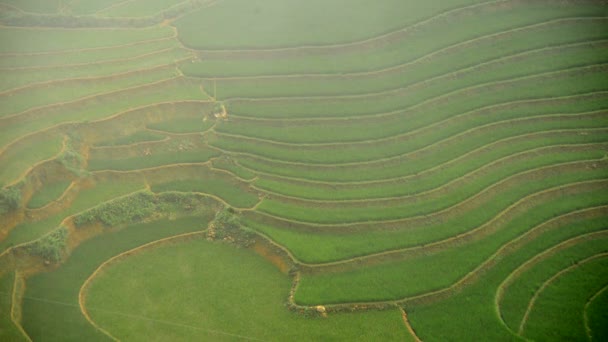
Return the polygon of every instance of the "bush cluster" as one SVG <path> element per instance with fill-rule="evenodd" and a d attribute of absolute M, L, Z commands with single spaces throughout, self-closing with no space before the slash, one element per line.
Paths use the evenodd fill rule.
<path fill-rule="evenodd" d="M 60 228 L 45 236 L 29 244 L 25 247 L 29 254 L 41 257 L 48 261 L 55 262 L 59 262 L 65 253 L 67 243 L 68 231 L 66 227 L 60 227 Z"/>
<path fill-rule="evenodd" d="M 98 221 L 109 227 L 115 226 L 121 224 L 137 222 L 151 215 L 157 210 L 158 202 L 153 193 L 146 191 L 142 191 L 132 195 L 101 204 L 80 214 L 74 218 L 74 224 L 78 227 Z"/>
<path fill-rule="evenodd" d="M 3 215 L 13 210 L 18 209 L 21 205 L 22 196 L 21 189 L 22 184 L 18 184 L 13 186 L 7 187 L 0 190 L 0 215 Z"/>
<path fill-rule="evenodd" d="M 217 212 L 212 224 L 214 228 L 213 237 L 215 239 L 229 242 L 241 247 L 249 247 L 253 241 L 254 234 L 245 228 L 240 221 L 236 211 L 232 208 L 228 207 Z"/>

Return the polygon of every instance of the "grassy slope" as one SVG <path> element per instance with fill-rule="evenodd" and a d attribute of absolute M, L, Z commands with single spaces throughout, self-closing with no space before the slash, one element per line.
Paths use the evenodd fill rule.
<path fill-rule="evenodd" d="M 507 275 L 528 259 L 561 241 L 588 232 L 606 228 L 603 222 L 604 218 L 593 222 L 583 221 L 571 223 L 568 229 L 557 229 L 543 235 L 514 253 L 500 259 L 496 265 L 488 271 L 484 272 L 480 280 L 472 285 L 444 300 L 424 305 L 406 305 L 410 320 L 421 338 L 426 341 L 465 340 L 470 339 L 500 341 L 515 340 L 514 336 L 500 320 L 495 306 L 494 299 L 497 288 Z M 606 241 L 606 239 L 579 244 L 575 247 L 592 254 L 596 251 L 604 249 Z M 483 329 L 471 329 L 471 327 L 483 327 Z M 566 262 L 570 259 L 561 259 Z M 441 329 L 436 328 L 441 325 Z"/>
<path fill-rule="evenodd" d="M 48 204 L 57 199 L 62 195 L 71 183 L 70 179 L 47 184 L 45 184 L 41 190 L 35 193 L 27 204 L 27 208 L 39 208 L 43 207 Z"/>
<path fill-rule="evenodd" d="M 472 0 L 460 0 L 451 2 L 449 6 L 437 0 L 427 1 L 423 4 L 409 1 L 390 0 L 376 1 L 373 5 L 363 0 L 341 0 L 329 2 L 318 0 L 304 2 L 291 0 L 286 1 L 278 0 L 266 1 L 262 3 L 239 0 L 222 2 L 208 9 L 204 8 L 182 18 L 176 22 L 181 38 L 187 46 L 207 49 L 277 47 L 346 42 L 370 38 L 408 25 L 444 11 L 449 7 L 460 7 L 480 1 Z M 387 7 L 395 10 L 386 11 Z"/>
<path fill-rule="evenodd" d="M 331 315 L 325 319 L 309 319 L 290 312 L 283 305 L 290 287 L 290 279 L 281 273 L 265 260 L 249 251 L 207 241 L 191 241 L 175 247 L 161 247 L 130 258 L 112 266 L 94 282 L 87 298 L 87 306 L 96 322 L 122 340 L 145 341 L 152 338 L 163 340 L 233 340 L 238 336 L 269 341 L 352 340 L 409 340 L 398 311 L 375 312 Z M 123 318 L 128 314 L 129 320 Z"/>
<path fill-rule="evenodd" d="M 542 222 L 568 212 L 596 205 L 606 205 L 606 197 L 596 193 L 572 197 L 572 201 L 550 202 L 530 208 L 526 215 L 518 215 L 499 228 L 498 232 L 472 241 L 463 246 L 448 248 L 436 253 L 423 253 L 404 261 L 395 261 L 377 265 L 363 266 L 356 270 L 327 274 L 304 276 L 296 296 L 296 300 L 305 304 L 392 300 L 412 296 L 447 287 L 474 269 L 503 245 Z"/>
<path fill-rule="evenodd" d="M 4 274 L 0 279 L 0 340 L 7 341 L 26 341 L 21 332 L 14 324 L 11 318 L 12 296 L 15 277 L 14 271 L 13 273 Z"/>
<path fill-rule="evenodd" d="M 204 217 L 196 217 L 179 219 L 175 221 L 164 220 L 151 223 L 134 225 L 118 231 L 108 233 L 96 238 L 85 242 L 76 249 L 66 263 L 54 272 L 40 274 L 28 279 L 26 295 L 29 298 L 24 301 L 23 315 L 23 323 L 26 330 L 34 340 L 55 341 L 104 341 L 108 339 L 97 332 L 83 317 L 78 307 L 78 294 L 80 287 L 86 279 L 101 263 L 115 255 L 154 240 L 183 233 L 200 230 L 206 228 L 207 223 L 212 217 L 212 212 Z M 53 315 L 46 314 L 53 311 Z"/>
<path fill-rule="evenodd" d="M 127 181 L 113 180 L 115 181 L 103 182 L 92 188 L 83 189 L 71 205 L 63 211 L 45 219 L 34 222 L 23 222 L 12 230 L 10 235 L 0 243 L 0 250 L 3 250 L 11 246 L 34 240 L 56 228 L 64 218 L 71 215 L 95 206 L 103 202 L 140 190 L 144 188 L 143 180 L 139 181 L 125 180 Z"/>

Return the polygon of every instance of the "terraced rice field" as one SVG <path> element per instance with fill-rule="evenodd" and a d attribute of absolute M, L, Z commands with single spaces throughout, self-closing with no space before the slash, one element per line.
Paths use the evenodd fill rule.
<path fill-rule="evenodd" d="M 296 340 L 450 341 L 575 340 L 605 341 L 607 334 L 608 277 L 608 7 L 604 1 L 418 0 L 262 0 L 116 0 L 64 2 L 33 0 L 0 0 L 0 267 L 0 341 Z"/>

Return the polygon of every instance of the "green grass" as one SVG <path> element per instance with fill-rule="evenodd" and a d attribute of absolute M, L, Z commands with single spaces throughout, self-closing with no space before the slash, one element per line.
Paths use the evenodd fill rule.
<path fill-rule="evenodd" d="M 106 17 L 136 17 L 153 16 L 173 6 L 185 2 L 182 0 L 136 0 L 134 1 L 130 1 L 103 11 L 99 12 L 98 15 Z"/>
<path fill-rule="evenodd" d="M 412 139 L 408 137 L 358 144 L 324 145 L 313 146 L 283 145 L 270 142 L 218 134 L 209 134 L 209 141 L 211 145 L 226 151 L 237 152 L 276 160 L 310 164 L 335 164 L 360 163 L 402 156 L 408 153 L 414 153 L 409 158 L 419 165 L 411 168 L 419 171 L 449 160 L 465 151 L 470 151 L 499 140 L 520 135 L 553 130 L 601 128 L 608 124 L 608 119 L 602 111 L 577 115 L 562 116 L 557 118 L 545 117 L 499 122 L 492 124 L 488 127 L 469 129 L 466 133 L 446 132 L 436 131 L 431 133 L 430 139 L 424 136 Z M 423 157 L 433 154 L 433 159 Z"/>
<path fill-rule="evenodd" d="M 164 140 L 166 137 L 160 134 L 146 130 L 140 130 L 132 134 L 100 142 L 95 145 L 98 147 L 102 147 L 128 145 L 136 143 L 157 141 Z"/>
<path fill-rule="evenodd" d="M 135 89 L 99 96 L 81 101 L 70 105 L 42 109 L 31 114 L 38 120 L 27 119 L 23 117 L 14 118 L 4 129 L 0 138 L 0 145 L 4 145 L 12 140 L 37 130 L 64 123 L 77 122 L 81 123 L 106 118 L 113 115 L 141 107 L 164 102 L 187 100 L 208 100 L 207 96 L 201 93 L 197 84 L 183 79 L 174 79 L 157 84 L 143 86 Z M 87 109 L 85 113 L 81 112 L 83 108 Z"/>
<path fill-rule="evenodd" d="M 330 4 L 317 0 L 303 4 L 295 1 L 277 1 L 264 2 L 264 6 L 244 1 L 235 1 L 219 4 L 207 9 L 198 10 L 178 20 L 176 25 L 180 31 L 180 38 L 186 45 L 201 49 L 225 49 L 289 47 L 307 45 L 321 45 L 350 42 L 374 37 L 415 23 L 447 10 L 462 7 L 479 1 L 460 1 L 446 6 L 445 2 L 433 1 L 418 3 L 390 0 L 379 1 L 372 7 L 364 1 L 335 1 Z M 535 5 L 517 6 L 513 9 L 500 11 L 502 24 L 511 21 L 511 28 L 522 22 L 538 22 L 546 18 L 570 16 L 597 15 L 604 12 L 599 6 L 551 6 Z M 485 27 L 481 26 L 467 26 L 467 30 L 471 31 L 473 27 L 480 29 Z M 393 9 L 390 13 L 385 10 L 388 6 Z M 228 22 L 222 18 L 233 18 Z M 321 6 L 324 10 L 318 11 Z"/>
<path fill-rule="evenodd" d="M 497 233 L 459 247 L 454 247 L 434 253 L 420 253 L 405 260 L 388 262 L 377 265 L 364 265 L 356 269 L 336 273 L 313 275 L 303 275 L 296 294 L 296 302 L 306 304 L 377 301 L 382 300 L 394 300 L 424 294 L 450 286 L 473 270 L 505 244 L 546 219 L 562 213 L 576 208 L 577 204 L 569 203 L 565 205 L 552 203 L 559 206 L 558 210 L 547 208 L 546 204 L 533 208 L 532 212 L 542 215 L 542 220 L 528 215 L 521 215 L 511 220 Z M 571 224 L 577 232 L 592 227 L 593 231 L 605 228 L 601 221 L 597 219 L 593 221 L 583 221 Z M 606 238 L 589 241 L 582 250 L 592 253 L 591 251 L 605 250 Z M 579 207 L 585 208 L 585 204 Z M 576 226 L 582 223 L 582 227 Z"/>
<path fill-rule="evenodd" d="M 7 341 L 26 341 L 20 330 L 16 327 L 11 318 L 12 297 L 15 278 L 15 272 L 11 272 L 9 273 L 5 273 L 0 279 L 0 339 Z"/>
<path fill-rule="evenodd" d="M 585 313 L 589 319 L 589 327 L 591 331 L 591 341 L 601 341 L 608 338 L 608 315 L 605 309 L 608 304 L 608 293 L 605 289 L 597 294 L 597 296 L 592 298 L 593 299 L 585 309 Z"/>
<path fill-rule="evenodd" d="M 502 258 L 491 268 L 484 273 L 478 281 L 445 299 L 429 303 L 411 304 L 405 306 L 411 323 L 419 336 L 425 341 L 463 340 L 471 339 L 478 340 L 509 341 L 522 340 L 515 337 L 498 318 L 494 304 L 494 298 L 497 288 L 507 275 L 521 264 L 535 255 L 567 238 L 595 230 L 603 225 L 600 221 L 590 224 L 581 222 L 573 223 L 566 229 L 552 230 L 550 234 L 545 234 L 533 242 Z M 481 325 L 484 329 L 470 329 Z M 583 250 L 587 244 L 580 246 Z M 436 328 L 441 325 L 441 329 Z"/>
<path fill-rule="evenodd" d="M 586 341 L 583 313 L 586 301 L 595 293 L 608 284 L 608 257 L 603 257 L 580 265 L 576 268 L 562 275 L 540 294 L 537 301 L 530 314 L 527 327 L 524 331 L 524 336 L 537 340 L 545 339 L 552 340 Z"/>
<path fill-rule="evenodd" d="M 56 182 L 48 183 L 44 184 L 42 188 L 33 195 L 27 204 L 27 208 L 41 208 L 55 200 L 57 200 L 65 191 L 69 186 L 71 184 L 71 180 L 61 180 Z"/>
<path fill-rule="evenodd" d="M 487 186 L 516 173 L 544 166 L 578 160 L 602 159 L 608 150 L 608 144 L 590 146 L 585 144 L 580 146 L 572 145 L 535 149 L 513 156 L 498 160 L 485 159 L 493 155 L 476 155 L 456 163 L 451 163 L 428 172 L 423 171 L 414 177 L 378 183 L 330 184 L 284 180 L 263 176 L 255 182 L 255 186 L 263 190 L 268 190 L 274 193 L 300 198 L 318 200 L 357 200 L 392 197 L 418 194 L 423 198 L 421 192 L 433 190 L 443 186 L 460 191 L 455 184 L 464 184 L 470 186 L 467 181 L 459 181 L 455 179 L 465 176 L 476 181 L 473 188 Z M 481 165 L 482 169 L 473 169 L 477 165 Z M 478 161 L 469 163 L 470 159 Z M 491 176 L 481 177 L 488 174 Z"/>
<path fill-rule="evenodd" d="M 37 340 L 86 341 L 103 341 L 108 340 L 93 328 L 83 317 L 78 307 L 78 293 L 81 286 L 88 277 L 101 263 L 115 255 L 152 241 L 163 238 L 206 228 L 207 223 L 212 219 L 213 214 L 210 209 L 207 214 L 201 217 L 187 217 L 178 219 L 174 221 L 164 220 L 148 223 L 136 224 L 117 231 L 113 231 L 84 242 L 74 251 L 69 259 L 56 271 L 48 273 L 42 273 L 28 279 L 26 294 L 27 298 L 23 305 L 23 325 L 31 338 Z M 54 312 L 50 316 L 47 312 Z"/>
<path fill-rule="evenodd" d="M 214 168 L 227 171 L 240 178 L 246 180 L 251 180 L 255 178 L 256 174 L 244 168 L 238 164 L 232 159 L 226 158 L 220 158 L 213 160 L 212 165 Z"/>
<path fill-rule="evenodd" d="M 44 160 L 50 159 L 59 153 L 62 148 L 63 137 L 59 135 L 51 136 L 47 135 L 42 137 L 36 141 L 23 145 L 19 145 L 15 148 L 6 151 L 2 157 L 2 166 L 0 169 L 0 185 L 6 185 L 17 180 L 21 176 L 32 166 L 37 163 Z"/>
<path fill-rule="evenodd" d="M 147 125 L 147 127 L 152 129 L 157 130 L 173 133 L 189 133 L 202 132 L 206 131 L 216 123 L 212 120 L 205 120 L 207 117 L 198 116 L 189 118 L 174 119 L 164 122 L 160 122 L 152 124 Z"/>
<path fill-rule="evenodd" d="M 605 245 L 603 250 L 597 248 L 589 250 L 574 246 L 542 259 L 516 278 L 506 289 L 500 304 L 501 313 L 507 325 L 514 331 L 518 331 L 527 308 L 530 302 L 543 283 L 559 272 L 598 252 L 606 251 Z M 583 307 L 587 300 L 596 292 L 586 292 L 587 297 L 583 301 L 579 299 L 574 301 L 572 307 L 578 307 L 577 310 L 572 310 L 572 314 L 576 316 L 568 319 L 571 323 L 565 324 L 565 322 L 558 324 L 554 322 L 540 323 L 539 312 L 535 312 L 536 305 L 543 306 L 542 300 L 545 292 L 543 290 L 539 296 L 524 328 L 533 330 L 548 325 L 553 326 L 556 331 L 558 326 L 565 326 L 575 336 L 584 336 Z M 551 291 L 563 286 L 559 277 L 545 291 Z M 555 301 L 555 297 L 548 295 L 548 306 L 556 305 L 560 301 Z M 601 286 L 594 291 L 598 291 L 607 283 L 589 281 L 589 285 Z M 585 293 L 580 283 L 572 288 Z M 546 330 L 543 334 L 536 333 L 536 338 L 540 335 L 553 335 Z M 571 340 L 573 336 L 559 338 L 554 335 L 554 339 L 566 339 Z M 596 269 L 595 273 L 601 274 L 601 269 Z M 571 294 L 562 298 L 574 298 Z M 564 307 L 570 306 L 563 302 Z M 574 273 L 578 273 L 577 269 L 573 271 Z M 562 276 L 567 277 L 568 273 Z"/>
<path fill-rule="evenodd" d="M 608 96 L 604 94 L 582 94 L 576 96 L 549 98 L 541 100 L 524 101 L 516 103 L 476 110 L 458 115 L 446 116 L 439 110 L 432 110 L 431 106 L 425 112 L 424 107 L 419 110 L 401 111 L 377 117 L 367 117 L 347 119 L 325 120 L 254 120 L 236 117 L 221 123 L 215 128 L 216 132 L 233 134 L 288 143 L 326 143 L 353 142 L 394 137 L 398 135 L 409 134 L 413 137 L 431 132 L 441 132 L 445 136 L 451 132 L 455 134 L 473 127 L 504 120 L 559 113 L 568 114 L 599 110 L 608 108 Z M 340 129 L 340 134 L 335 133 Z"/>
<path fill-rule="evenodd" d="M 594 179 L 601 179 L 606 176 L 606 163 L 598 163 L 597 169 L 590 170 L 582 163 L 575 163 L 562 167 L 552 165 L 528 174 L 524 172 L 512 176 L 507 187 L 499 190 L 485 191 L 483 181 L 478 185 L 470 184 L 471 190 L 467 189 L 449 193 L 449 199 L 442 196 L 429 196 L 425 198 L 404 199 L 391 202 L 352 203 L 336 204 L 290 201 L 282 199 L 265 199 L 258 208 L 262 212 L 297 221 L 325 224 L 341 224 L 361 222 L 378 222 L 416 217 L 429 215 L 456 205 L 478 193 L 484 193 L 481 197 L 493 203 L 492 207 L 482 213 L 467 213 L 468 217 L 487 217 L 492 213 L 496 214 L 501 210 L 523 197 L 542 190 L 565 184 Z M 560 177 L 544 177 L 548 175 L 559 173 Z M 469 211 L 474 208 L 464 206 L 465 211 Z M 480 200 L 478 196 L 473 203 L 479 203 Z"/>
<path fill-rule="evenodd" d="M 88 78 L 109 76 L 133 71 L 159 67 L 170 64 L 177 60 L 186 58 L 190 55 L 186 50 L 180 49 L 173 49 L 161 52 L 131 60 L 120 60 L 116 62 L 83 65 L 79 66 L 61 66 L 42 69 L 31 69 L 25 70 L 21 69 L 5 70 L 3 72 L 5 76 L 0 82 L 0 90 L 6 90 L 31 85 L 34 83 L 56 81 L 77 78 Z M 110 86 L 120 80 L 120 76 L 115 76 L 108 79 L 100 79 L 88 81 L 80 80 L 71 83 L 72 87 L 79 87 L 96 85 L 98 87 L 107 85 Z M 31 88 L 25 93 L 34 96 L 36 88 Z M 70 83 L 56 83 L 51 84 L 57 86 L 55 87 L 70 85 Z M 140 75 L 133 73 L 130 77 L 137 79 Z M 89 89 L 78 89 L 80 93 Z M 49 93 L 49 98 L 54 93 Z M 148 72 L 153 73 L 153 70 Z"/>
<path fill-rule="evenodd" d="M 198 192 L 215 195 L 225 201 L 231 206 L 239 208 L 248 208 L 254 206 L 259 200 L 257 194 L 244 183 L 221 174 L 216 174 L 210 173 L 201 174 L 199 179 L 194 179 L 178 180 L 157 184 L 152 186 L 152 191 L 157 192 L 173 191 L 188 192 Z"/>
<path fill-rule="evenodd" d="M 459 114 L 486 106 L 499 104 L 513 101 L 565 96 L 606 90 L 607 82 L 601 75 L 605 66 L 598 66 L 567 69 L 546 74 L 534 74 L 526 77 L 507 80 L 494 84 L 475 84 L 475 88 L 465 88 L 459 81 L 438 83 L 434 86 L 423 86 L 419 90 L 399 89 L 394 91 L 350 97 L 339 97 L 256 99 L 235 99 L 228 102 L 228 112 L 234 115 L 249 116 L 260 118 L 319 118 L 352 117 L 386 113 L 407 109 L 412 110 L 426 108 L 435 111 L 449 103 L 451 109 L 444 114 Z M 436 101 L 441 96 L 441 102 Z"/>
<path fill-rule="evenodd" d="M 446 239 L 480 226 L 492 218 L 492 214 L 486 216 L 478 214 L 474 216 L 470 215 L 447 219 L 442 222 L 432 222 L 415 226 L 397 225 L 397 229 L 368 229 L 357 232 L 345 232 L 327 229 L 315 232 L 299 231 L 295 228 L 289 229 L 286 224 L 274 223 L 256 215 L 251 215 L 246 218 L 245 223 L 248 227 L 266 234 L 273 240 L 289 249 L 300 261 L 311 263 L 323 263 L 347 259 L 392 250 L 421 246 Z M 582 203 L 573 201 L 565 204 L 575 207 L 585 202 L 596 204 L 604 198 L 598 195 L 592 196 L 587 192 L 582 192 L 576 196 Z M 496 211 L 491 204 L 485 204 L 477 208 L 477 211 Z M 543 216 L 548 219 L 558 214 L 547 206 L 540 209 L 550 213 Z M 383 227 L 374 224 L 374 228 Z"/>
<path fill-rule="evenodd" d="M 11 5 L 25 11 L 37 13 L 55 13 L 59 10 L 59 6 L 56 2 L 43 0 L 2 0 L 2 3 Z"/>
<path fill-rule="evenodd" d="M 119 3 L 123 1 L 120 0 L 79 0 L 78 2 L 70 3 L 69 7 L 73 13 L 78 14 L 84 15 L 89 14 L 95 14 L 99 11 Z"/>
<path fill-rule="evenodd" d="M 65 218 L 71 215 L 85 210 L 95 206 L 103 202 L 140 190 L 144 188 L 143 180 L 118 179 L 114 179 L 100 182 L 94 187 L 81 190 L 77 197 L 71 205 L 63 211 L 57 214 L 42 220 L 34 222 L 25 222 L 15 227 L 7 238 L 0 242 L 0 252 L 11 246 L 34 240 L 58 227 L 61 221 Z"/>
<path fill-rule="evenodd" d="M 0 39 L 3 43 L 0 47 L 0 53 L 28 53 L 57 52 L 71 50 L 117 46 L 127 44 L 131 44 L 140 41 L 150 40 L 171 37 L 173 33 L 171 29 L 166 27 L 152 27 L 154 28 L 136 29 L 57 29 L 50 28 L 43 30 L 38 30 L 27 28 L 2 28 L 0 31 Z"/>
<path fill-rule="evenodd" d="M 297 178 L 301 180 L 333 182 L 343 183 L 389 179 L 415 175 L 440 164 L 440 162 L 431 158 L 415 159 L 404 156 L 389 160 L 381 160 L 357 165 L 353 164 L 343 165 L 312 165 L 290 164 L 279 161 L 270 161 L 248 156 L 238 156 L 238 162 L 245 167 L 257 172 L 261 172 L 273 175 Z M 512 137 L 498 141 L 473 152 L 472 158 L 466 157 L 467 164 L 459 167 L 472 170 L 497 159 L 528 150 L 545 146 L 565 144 L 573 144 L 596 143 L 605 141 L 606 129 L 594 129 L 592 130 L 578 130 L 546 131 Z M 462 152 L 457 152 L 456 155 L 452 155 L 444 162 L 459 163 L 458 158 Z"/>
<path fill-rule="evenodd" d="M 165 151 L 148 155 L 144 155 L 127 158 L 93 159 L 89 161 L 88 169 L 93 171 L 98 170 L 112 170 L 127 171 L 154 167 L 158 166 L 182 163 L 193 163 L 206 162 L 211 158 L 217 156 L 218 152 L 212 149 L 204 147 L 198 147 L 194 150 L 176 151 Z"/>
<path fill-rule="evenodd" d="M 466 21 L 460 21 L 458 25 L 452 25 L 450 21 L 439 23 L 439 27 L 421 29 L 410 33 L 401 41 L 354 53 L 334 51 L 330 60 L 326 55 L 318 54 L 275 56 L 270 64 L 264 58 L 226 59 L 203 55 L 200 61 L 183 63 L 179 66 L 186 75 L 201 77 L 251 76 L 297 74 L 334 74 L 371 71 L 400 65 L 447 47 L 473 39 L 479 39 L 474 43 L 470 43 L 466 46 L 476 50 L 475 54 L 467 53 L 470 49 L 456 50 L 434 56 L 433 70 L 439 73 L 474 65 L 480 62 L 533 49 L 608 38 L 605 28 L 605 20 L 560 20 L 539 26 L 532 26 L 520 31 L 505 33 L 499 36 L 493 35 L 508 30 L 565 16 L 600 14 L 599 10 L 574 13 L 554 6 L 535 13 L 537 20 L 531 19 L 528 15 L 528 8 L 516 6 L 507 18 L 504 11 L 491 12 L 476 16 L 469 16 Z M 574 10 L 583 10 L 582 6 Z"/>
<path fill-rule="evenodd" d="M 103 51 L 96 50 L 88 51 L 74 51 L 76 52 L 64 51 L 49 55 L 7 55 L 0 57 L 0 66 L 9 70 L 2 70 L 11 72 L 11 68 L 32 68 L 43 67 L 47 68 L 58 67 L 65 65 L 84 64 L 90 63 L 94 64 L 109 63 L 119 63 L 121 59 L 133 58 L 171 48 L 179 48 L 179 43 L 175 40 L 169 39 L 165 40 L 143 43 L 139 43 L 136 45 L 104 49 Z M 63 71 L 68 72 L 64 67 Z M 119 62 L 115 62 L 118 58 Z M 122 63 L 126 63 L 123 59 Z"/>
<path fill-rule="evenodd" d="M 262 258 L 247 250 L 202 240 L 186 242 L 174 247 L 160 247 L 132 257 L 112 266 L 100 277 L 95 280 L 87 297 L 87 306 L 96 322 L 122 340 L 142 341 L 157 338 L 164 340 L 197 340 L 232 341 L 238 336 L 257 339 L 277 341 L 342 340 L 346 339 L 367 340 L 410 340 L 397 310 L 374 312 L 342 314 L 332 314 L 326 319 L 305 317 L 288 311 L 283 305 L 290 287 L 290 279 Z M 113 314 L 108 311 L 129 315 L 133 319 L 125 320 L 123 316 Z M 151 324 L 146 319 L 156 319 L 157 323 Z M 163 273 L 155 271 L 163 268 Z M 204 291 L 199 290 L 204 283 Z M 116 291 L 118 285 L 122 290 Z"/>
<path fill-rule="evenodd" d="M 608 45 L 604 44 L 593 45 L 589 44 L 555 48 L 551 50 L 544 50 L 492 61 L 482 66 L 475 66 L 471 69 L 459 69 L 444 62 L 446 68 L 442 70 L 435 65 L 442 65 L 441 61 L 430 60 L 416 64 L 409 68 L 373 75 L 313 78 L 296 77 L 290 78 L 246 79 L 209 81 L 207 88 L 216 87 L 218 99 L 257 97 L 324 96 L 365 94 L 386 91 L 422 82 L 438 84 L 443 93 L 473 85 L 571 68 L 608 62 Z M 451 60 L 460 60 L 459 54 L 451 55 Z M 432 77 L 443 77 L 436 80 L 429 81 Z M 447 87 L 450 82 L 455 84 Z"/>
<path fill-rule="evenodd" d="M 88 80 L 59 82 L 53 85 L 49 86 L 29 88 L 15 93 L 4 101 L 3 110 L 3 115 L 8 115 L 20 113 L 33 108 L 66 102 L 75 101 L 79 99 L 96 95 L 118 91 L 125 89 L 149 84 L 173 78 L 176 72 L 172 66 L 166 66 L 157 69 L 149 70 L 124 76 Z"/>

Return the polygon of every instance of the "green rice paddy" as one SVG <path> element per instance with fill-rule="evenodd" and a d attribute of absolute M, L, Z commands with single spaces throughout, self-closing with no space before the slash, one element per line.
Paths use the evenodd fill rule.
<path fill-rule="evenodd" d="M 197 341 L 201 340 L 326 341 L 513 341 L 606 340 L 608 277 L 608 8 L 602 1 L 432 0 L 325 1 L 265 0 L 128 0 L 78 1 L 0 0 L 0 249 L 0 340 L 15 341 Z"/>

